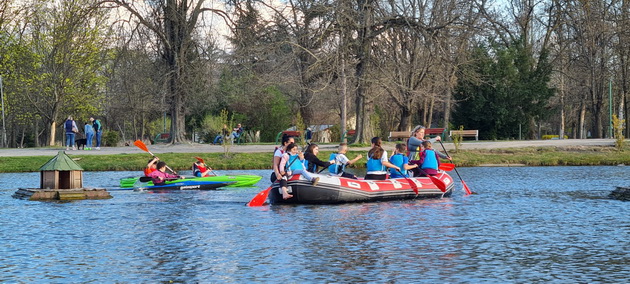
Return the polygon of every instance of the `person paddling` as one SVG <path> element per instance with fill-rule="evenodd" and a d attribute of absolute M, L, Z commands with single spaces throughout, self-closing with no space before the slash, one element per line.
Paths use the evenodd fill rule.
<path fill-rule="evenodd" d="M 380 137 L 375 137 L 371 139 L 372 145 L 372 149 L 368 152 L 367 171 L 366 175 L 364 179 L 367 180 L 387 180 L 387 168 L 393 168 L 400 171 L 399 167 L 389 162 L 387 156 L 387 152 L 381 147 L 382 141 Z"/>
<path fill-rule="evenodd" d="M 214 174 L 212 174 L 212 168 L 208 166 L 204 163 L 203 162 L 199 160 L 192 164 L 192 170 L 193 176 L 198 177 L 205 177 L 214 176 Z"/>
<path fill-rule="evenodd" d="M 148 176 L 152 178 L 152 180 L 154 185 L 164 185 L 167 179 L 182 179 L 183 177 L 177 175 L 171 174 L 166 172 L 166 163 L 160 160 L 157 164 L 157 170 L 153 172 Z"/>

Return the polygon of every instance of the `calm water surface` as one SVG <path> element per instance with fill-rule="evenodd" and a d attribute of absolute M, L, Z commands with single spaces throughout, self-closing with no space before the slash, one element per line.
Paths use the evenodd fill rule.
<path fill-rule="evenodd" d="M 629 283 L 630 203 L 606 199 L 607 194 L 617 186 L 630 186 L 630 167 L 529 167 L 524 168 L 460 168 L 460 173 L 476 195 L 464 196 L 459 184 L 453 198 L 438 200 L 423 200 L 334 205 L 270 206 L 250 209 L 244 205 L 258 192 L 268 186 L 269 170 L 240 172 L 265 176 L 257 188 L 240 188 L 203 192 L 197 191 L 162 193 L 111 191 L 114 198 L 107 200 L 87 200 L 63 203 L 26 201 L 11 198 L 17 187 L 38 187 L 40 173 L 0 174 L 0 283 L 136 283 L 297 282 L 488 283 L 534 283 L 549 282 L 572 283 Z M 131 176 L 133 172 L 84 172 L 84 186 L 114 188 L 121 177 Z M 222 170 L 223 175 L 237 172 Z"/>

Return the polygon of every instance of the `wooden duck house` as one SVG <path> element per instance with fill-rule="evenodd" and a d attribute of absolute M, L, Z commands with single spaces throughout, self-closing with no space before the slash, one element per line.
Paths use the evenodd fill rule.
<path fill-rule="evenodd" d="M 85 199 L 98 199 L 111 198 L 111 195 L 104 189 L 87 189 L 83 188 L 83 169 L 63 151 L 59 151 L 57 155 L 40 168 L 40 189 L 19 189 L 13 196 L 17 198 L 23 198 L 31 200 L 62 200 Z"/>
<path fill-rule="evenodd" d="M 50 160 L 39 169 L 41 173 L 40 184 L 40 189 L 64 189 L 83 188 L 83 169 L 63 151 L 59 151 L 58 155 Z"/>

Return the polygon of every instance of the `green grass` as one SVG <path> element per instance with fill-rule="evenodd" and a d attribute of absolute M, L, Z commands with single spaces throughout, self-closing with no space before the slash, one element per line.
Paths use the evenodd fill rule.
<path fill-rule="evenodd" d="M 529 148 L 481 150 L 461 150 L 457 152 L 449 152 L 453 158 L 453 163 L 460 167 L 465 166 L 478 166 L 486 164 L 524 164 L 528 166 L 562 166 L 609 165 L 630 164 L 630 151 L 618 151 L 613 147 L 570 147 L 562 148 L 546 147 L 542 148 L 528 147 Z M 165 153 L 159 155 L 160 159 L 167 162 L 170 167 L 176 170 L 189 170 L 196 156 L 203 158 L 213 169 L 224 170 L 271 169 L 272 153 L 231 153 L 227 159 L 222 153 Z M 85 171 L 139 171 L 144 168 L 150 157 L 146 154 L 117 154 L 115 155 L 75 155 L 71 156 Z M 27 157 L 0 157 L 0 172 L 35 172 L 53 157 L 47 156 L 31 156 Z M 351 151 L 347 155 L 351 159 L 360 154 L 367 155 L 364 151 Z M 326 160 L 332 151 L 322 151 L 319 155 L 320 159 Z M 365 157 L 354 166 L 361 168 L 365 166 L 366 159 Z"/>

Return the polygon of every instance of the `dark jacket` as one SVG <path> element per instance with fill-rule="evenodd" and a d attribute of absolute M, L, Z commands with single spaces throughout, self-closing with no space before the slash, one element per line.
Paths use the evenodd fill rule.
<path fill-rule="evenodd" d="M 309 172 L 316 173 L 317 171 L 317 166 L 326 168 L 330 166 L 330 162 L 326 161 L 322 161 L 316 156 L 312 153 L 305 153 L 304 156 L 305 160 L 309 162 L 308 163 L 306 170 Z"/>

